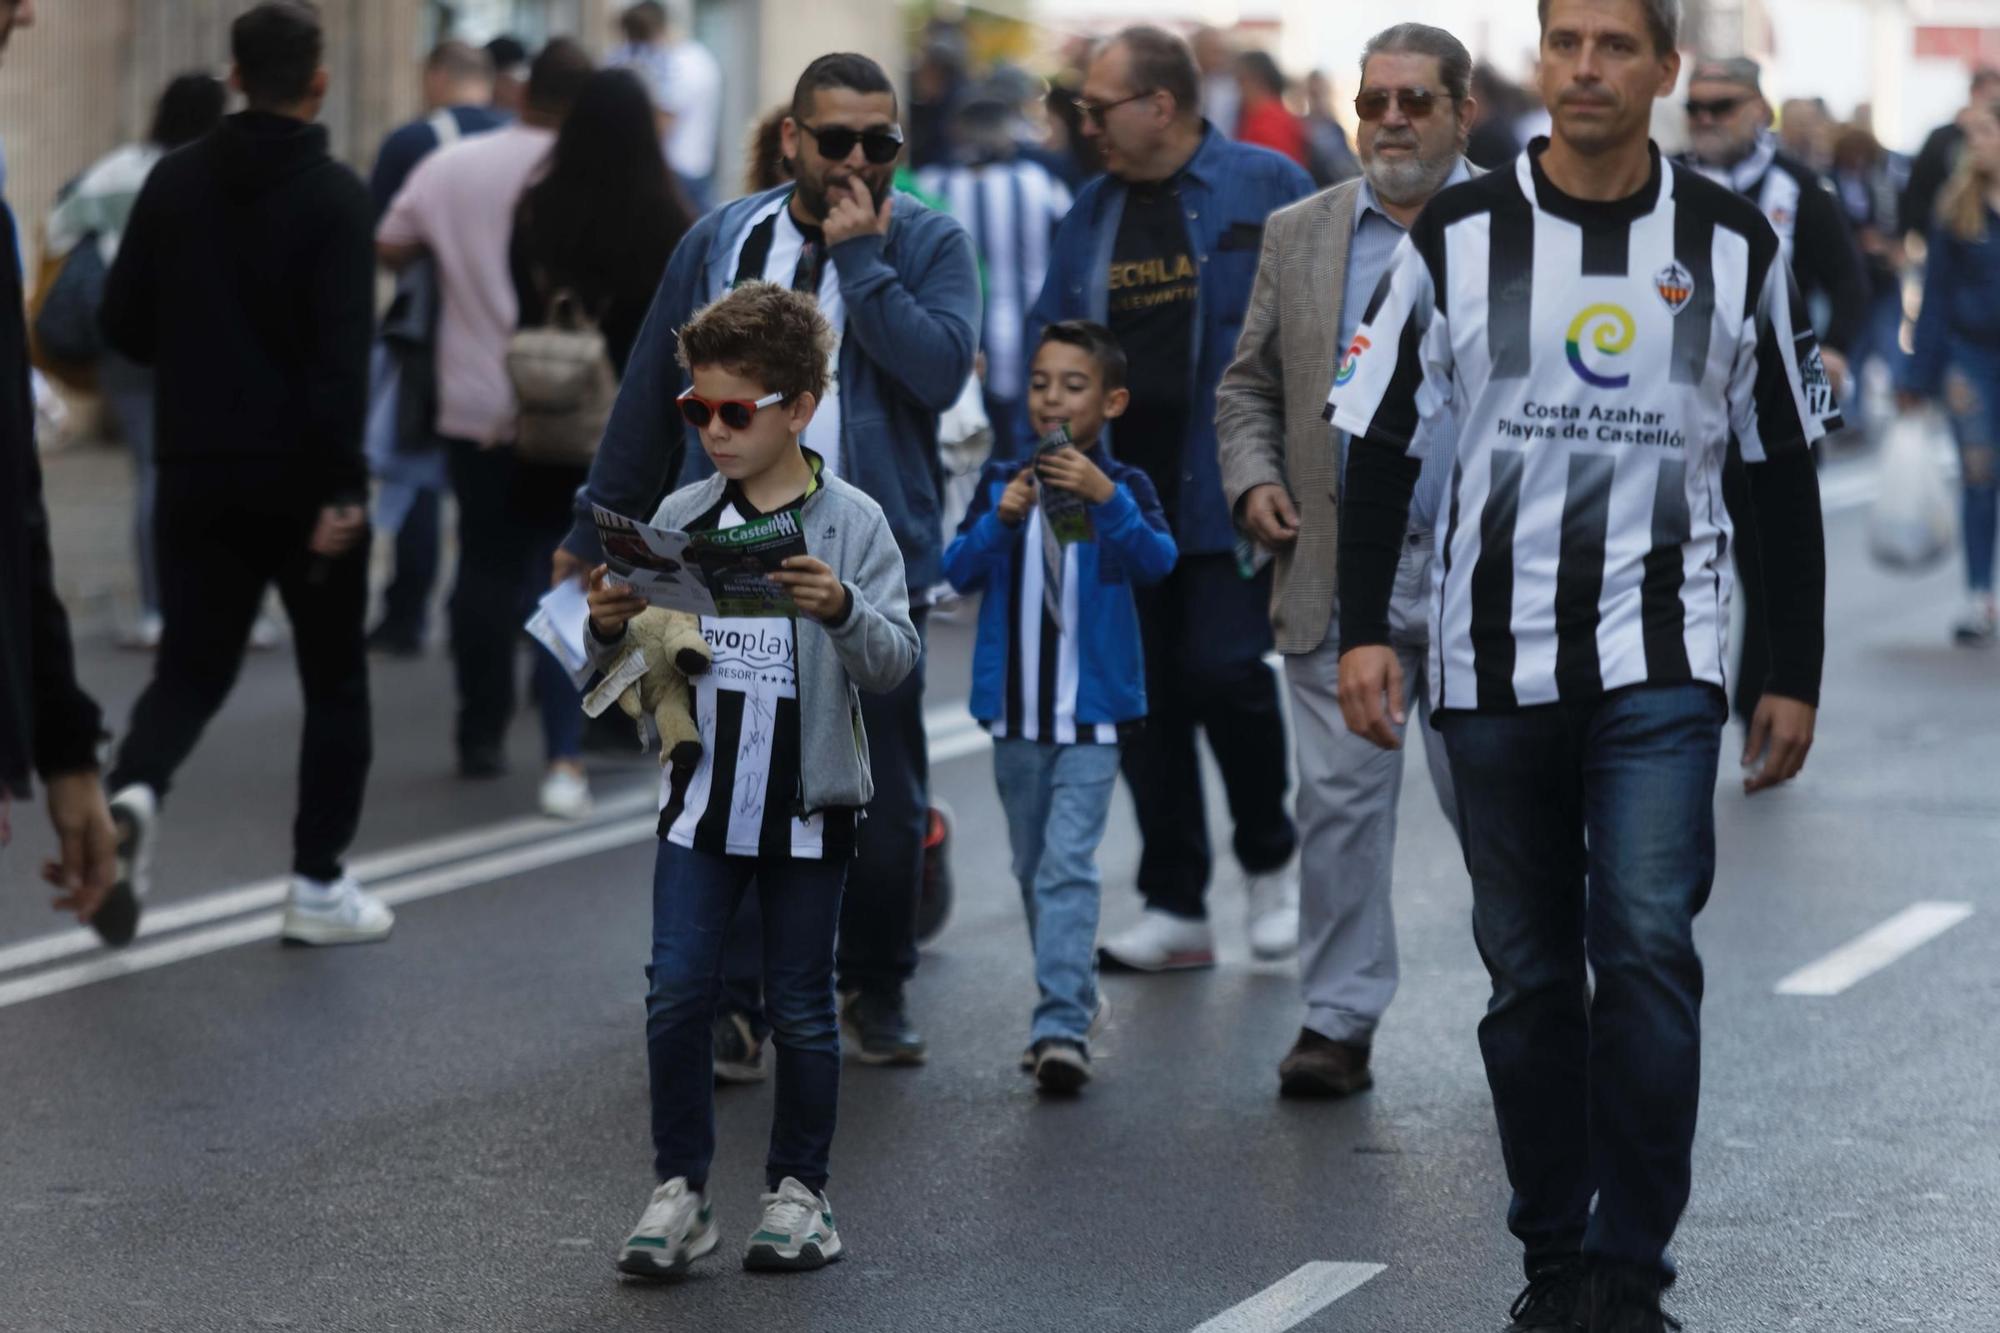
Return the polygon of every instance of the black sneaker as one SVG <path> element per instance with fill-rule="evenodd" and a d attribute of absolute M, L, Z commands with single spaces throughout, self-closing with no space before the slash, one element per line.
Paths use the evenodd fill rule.
<path fill-rule="evenodd" d="M 1660 1303 L 1663 1286 L 1657 1270 L 1634 1265 L 1604 1263 L 1592 1265 L 1589 1271 L 1580 1327 L 1588 1333 L 1679 1333 L 1683 1324 L 1663 1311 Z"/>
<path fill-rule="evenodd" d="M 1045 1093 L 1068 1095 L 1078 1093 L 1091 1079 L 1091 1065 L 1087 1051 L 1082 1042 L 1064 1038 L 1046 1038 L 1035 1043 L 1032 1052 L 1034 1059 L 1034 1075 L 1038 1088 Z"/>
<path fill-rule="evenodd" d="M 507 769 L 503 749 L 497 744 L 468 744 L 460 746 L 458 762 L 458 773 L 461 778 L 471 780 L 491 780 L 505 775 Z"/>
<path fill-rule="evenodd" d="M 928 1054 L 924 1040 L 909 1024 L 900 993 L 887 995 L 857 992 L 846 998 L 841 1008 L 841 1021 L 846 1037 L 859 1060 L 865 1064 L 880 1066 L 915 1066 L 924 1064 Z"/>
<path fill-rule="evenodd" d="M 420 636 L 385 621 L 367 633 L 365 643 L 367 651 L 374 654 L 396 658 L 410 659 L 422 656 L 423 646 Z"/>
<path fill-rule="evenodd" d="M 713 1024 L 713 1057 L 714 1077 L 719 1084 L 744 1084 L 764 1081 L 767 1076 L 767 1066 L 764 1057 L 764 1042 L 757 1037 L 747 1015 L 733 1011 L 719 1014 Z"/>
<path fill-rule="evenodd" d="M 1572 1259 L 1549 1265 L 1531 1279 L 1509 1309 L 1511 1321 L 1503 1333 L 1533 1333 L 1537 1330 L 1577 1330 L 1582 1328 L 1585 1276 L 1581 1261 Z"/>

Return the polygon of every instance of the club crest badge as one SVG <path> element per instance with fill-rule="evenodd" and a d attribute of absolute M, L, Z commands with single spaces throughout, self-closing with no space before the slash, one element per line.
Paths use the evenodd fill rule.
<path fill-rule="evenodd" d="M 1690 302 L 1694 293 L 1694 277 L 1683 265 L 1676 261 L 1670 263 L 1657 273 L 1654 280 L 1657 293 L 1671 315 L 1677 316 Z"/>

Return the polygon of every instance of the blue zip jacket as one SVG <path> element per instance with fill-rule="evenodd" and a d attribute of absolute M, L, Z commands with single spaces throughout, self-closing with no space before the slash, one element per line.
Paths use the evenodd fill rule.
<path fill-rule="evenodd" d="M 1183 170 L 1180 195 L 1191 246 L 1200 272 L 1192 344 L 1190 412 L 1184 444 L 1180 510 L 1176 518 L 1179 550 L 1193 555 L 1233 551 L 1238 534 L 1221 483 L 1215 424 L 1215 391 L 1236 350 L 1257 269 L 1265 221 L 1272 212 L 1313 193 L 1312 179 L 1291 160 L 1269 149 L 1235 142 L 1206 125 L 1201 146 Z M 1101 174 L 1083 188 L 1053 241 L 1045 285 L 1028 318 L 1024 347 L 1035 348 L 1046 324 L 1067 319 L 1089 319 L 1108 326 L 1109 273 L 1127 193 L 1125 182 Z M 1031 457 L 1036 443 L 1024 419 L 1014 440 L 1016 457 Z"/>
<path fill-rule="evenodd" d="M 828 250 L 841 286 L 845 322 L 838 363 L 843 478 L 881 505 L 902 554 L 909 589 L 925 593 L 939 581 L 941 552 L 939 414 L 956 402 L 972 372 L 980 322 L 979 278 L 972 245 L 963 225 L 905 192 L 896 193 L 888 234 L 855 237 Z M 576 500 L 577 520 L 563 546 L 588 561 L 599 559 L 592 505 L 633 516 L 651 514 L 663 495 L 713 472 L 694 429 L 685 425 L 675 401 L 689 383 L 675 356 L 678 330 L 700 309 L 725 293 L 734 282 L 733 259 L 748 223 L 767 202 L 792 190 L 790 185 L 731 203 L 704 216 L 678 245 L 639 334 L 599 450 Z"/>
<path fill-rule="evenodd" d="M 1913 338 L 1913 352 L 1904 365 L 1901 388 L 1933 399 L 1941 394 L 1947 367 L 1958 353 L 1980 368 L 2000 365 L 2000 214 L 1986 209 L 1987 234 L 1978 241 L 1963 241 L 1941 222 L 1933 227 L 1927 254 L 1923 299 Z"/>
<path fill-rule="evenodd" d="M 1100 447 L 1087 453 L 1117 486 L 1111 499 L 1090 508 L 1096 538 L 1077 544 L 1078 655 L 1079 677 L 1075 720 L 1080 724 L 1115 724 L 1140 720 L 1147 714 L 1143 651 L 1133 587 L 1156 584 L 1172 570 L 1177 558 L 1176 545 L 1151 480 L 1138 468 L 1116 462 Z M 987 463 L 970 508 L 944 558 L 946 579 L 962 594 L 982 589 L 969 712 L 989 724 L 1004 713 L 1015 561 L 1040 557 L 1040 549 L 1025 551 L 1026 524 L 1010 525 L 1000 519 L 996 507 L 1008 484 L 1024 465 L 1011 460 Z"/>

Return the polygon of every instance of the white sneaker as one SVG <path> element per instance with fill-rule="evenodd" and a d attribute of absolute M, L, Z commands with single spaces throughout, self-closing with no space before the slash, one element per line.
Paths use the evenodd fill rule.
<path fill-rule="evenodd" d="M 113 795 L 108 802 L 117 837 L 114 886 L 89 922 L 107 946 L 122 949 L 136 936 L 142 911 L 142 901 L 150 889 L 150 870 L 159 799 L 153 789 L 142 784 L 130 784 Z"/>
<path fill-rule="evenodd" d="M 1954 627 L 1954 638 L 1957 643 L 1968 646 L 1977 646 L 1990 643 L 1996 638 L 1996 625 L 2000 620 L 1993 597 L 1985 594 L 1975 594 L 1969 597 L 1966 611 Z"/>
<path fill-rule="evenodd" d="M 163 634 L 163 618 L 158 612 L 141 614 L 120 640 L 120 647 L 138 651 L 155 651 L 159 648 Z"/>
<path fill-rule="evenodd" d="M 330 885 L 293 875 L 280 938 L 287 944 L 330 945 L 373 942 L 387 938 L 394 926 L 394 912 L 348 875 Z"/>
<path fill-rule="evenodd" d="M 714 1251 L 718 1241 L 712 1209 L 704 1194 L 690 1190 L 686 1178 L 678 1176 L 657 1187 L 636 1226 L 625 1241 L 616 1264 L 620 1271 L 637 1276 L 662 1279 L 680 1276 L 692 1262 Z"/>
<path fill-rule="evenodd" d="M 578 820 L 588 817 L 593 807 L 592 796 L 587 779 L 582 773 L 566 768 L 556 768 L 549 771 L 540 786 L 539 802 L 542 813 L 551 818 L 566 820 Z"/>
<path fill-rule="evenodd" d="M 743 1263 L 745 1269 L 760 1271 L 804 1271 L 818 1269 L 841 1258 L 843 1248 L 826 1195 L 810 1190 L 794 1178 L 785 1177 L 776 1193 L 761 1195 L 762 1216 L 758 1229 L 751 1235 Z"/>
<path fill-rule="evenodd" d="M 1188 920 L 1151 908 L 1145 910 L 1137 924 L 1099 945 L 1100 958 L 1106 963 L 1130 970 L 1153 972 L 1213 967 L 1215 961 L 1214 935 L 1209 922 Z"/>
<path fill-rule="evenodd" d="M 1262 874 L 1246 875 L 1244 883 L 1248 911 L 1247 932 L 1252 953 L 1260 960 L 1275 961 L 1292 957 L 1297 953 L 1299 924 L 1299 883 L 1295 861 L 1280 869 Z"/>

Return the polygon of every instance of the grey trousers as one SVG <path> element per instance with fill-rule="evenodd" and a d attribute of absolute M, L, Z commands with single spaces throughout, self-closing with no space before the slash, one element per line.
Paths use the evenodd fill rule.
<path fill-rule="evenodd" d="M 1299 972 L 1306 1011 L 1304 1026 L 1332 1040 L 1367 1045 L 1398 986 L 1399 969 L 1391 901 L 1393 858 L 1405 751 L 1384 751 L 1347 731 L 1338 702 L 1338 614 L 1325 642 L 1313 652 L 1284 658 L 1295 731 L 1300 782 L 1296 814 L 1301 839 Z M 1391 605 L 1391 638 L 1405 678 L 1406 708 L 1421 732 L 1437 797 L 1451 827 L 1457 828 L 1456 804 L 1443 742 L 1432 722 L 1427 670 L 1431 543 L 1426 539 L 1406 544 Z"/>

